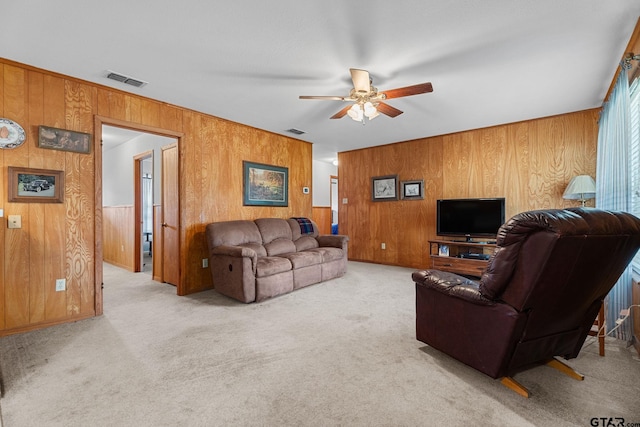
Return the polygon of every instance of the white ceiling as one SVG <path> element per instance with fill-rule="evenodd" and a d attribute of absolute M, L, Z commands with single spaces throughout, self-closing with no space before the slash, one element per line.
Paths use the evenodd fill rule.
<path fill-rule="evenodd" d="M 600 107 L 640 14 L 639 0 L 454 0 L 377 0 L 361 1 L 245 0 L 205 2 L 200 0 L 111 0 L 107 2 L 80 0 L 34 0 L 3 2 L 3 19 L 0 28 L 0 57 L 102 84 L 284 135 L 291 127 L 309 132 L 296 138 L 312 142 L 315 160 L 332 160 L 337 152 Z M 348 118 L 328 120 L 345 105 L 339 101 L 298 100 L 299 95 L 347 95 L 352 86 L 349 67 L 369 70 L 375 86 L 381 91 L 431 81 L 435 92 L 387 101 L 405 113 L 394 119 L 382 115 L 364 126 Z M 149 82 L 139 89 L 106 79 L 107 69 Z"/>

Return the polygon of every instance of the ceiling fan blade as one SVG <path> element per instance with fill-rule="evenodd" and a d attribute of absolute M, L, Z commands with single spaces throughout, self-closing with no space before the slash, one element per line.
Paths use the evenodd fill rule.
<path fill-rule="evenodd" d="M 350 108 L 352 107 L 352 105 L 348 105 L 342 109 L 338 112 L 329 118 L 332 119 L 339 119 L 345 116 Z"/>
<path fill-rule="evenodd" d="M 385 99 L 389 99 L 403 97 L 432 92 L 433 90 L 432 84 L 430 82 L 424 83 L 401 88 L 393 89 L 380 92 L 385 95 Z"/>
<path fill-rule="evenodd" d="M 404 112 L 400 110 L 385 103 L 381 102 L 380 101 L 376 107 L 376 108 L 379 112 L 393 118 L 403 113 Z"/>
<path fill-rule="evenodd" d="M 308 99 L 327 100 L 336 100 L 341 101 L 348 100 L 344 97 L 338 96 L 299 96 L 299 99 Z"/>
<path fill-rule="evenodd" d="M 356 69 L 351 68 L 350 71 L 355 91 L 358 93 L 362 93 L 365 94 L 370 92 L 370 79 L 369 72 L 364 70 Z"/>

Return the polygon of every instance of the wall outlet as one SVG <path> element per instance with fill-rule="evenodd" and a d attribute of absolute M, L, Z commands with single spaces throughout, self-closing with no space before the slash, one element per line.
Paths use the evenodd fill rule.
<path fill-rule="evenodd" d="M 381 248 L 382 250 L 386 250 L 386 243 L 381 243 Z"/>
<path fill-rule="evenodd" d="M 342 200 L 342 204 L 346 205 L 347 203 L 348 205 L 348 198 L 343 198 Z"/>
<path fill-rule="evenodd" d="M 56 287 L 55 291 L 65 291 L 66 289 L 66 279 L 62 278 L 64 279 L 56 279 L 55 287 Z"/>
<path fill-rule="evenodd" d="M 208 258 L 203 258 L 202 261 L 202 268 L 207 268 L 208 266 Z"/>

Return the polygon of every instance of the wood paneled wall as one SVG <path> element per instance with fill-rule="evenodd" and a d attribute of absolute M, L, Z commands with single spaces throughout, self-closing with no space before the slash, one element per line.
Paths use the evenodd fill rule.
<path fill-rule="evenodd" d="M 18 122 L 27 132 L 27 142 L 16 149 L 0 150 L 0 194 L 5 214 L 4 225 L 0 227 L 0 246 L 3 251 L 0 261 L 0 336 L 91 316 L 101 312 L 100 277 L 102 226 L 102 209 L 100 205 L 101 156 L 95 148 L 89 155 L 37 148 L 38 125 L 43 125 L 100 135 L 95 127 L 96 117 L 166 130 L 179 135 L 180 201 L 180 293 L 185 294 L 212 287 L 210 272 L 201 267 L 201 259 L 207 256 L 204 232 L 207 222 L 268 217 L 312 216 L 312 198 L 299 191 L 290 191 L 288 208 L 242 206 L 242 160 L 289 167 L 290 190 L 312 186 L 312 155 L 311 144 L 249 127 L 171 105 L 20 64 L 0 58 L 0 116 Z M 65 175 L 64 204 L 9 203 L 7 192 L 7 166 L 16 166 L 62 170 Z M 22 228 L 8 230 L 6 226 L 6 215 L 22 215 Z M 66 292 L 55 292 L 56 278 L 67 278 Z"/>
<path fill-rule="evenodd" d="M 320 234 L 331 234 L 331 207 L 313 207 L 313 214 L 312 218 L 318 226 Z"/>
<path fill-rule="evenodd" d="M 350 235 L 349 259 L 417 268 L 423 268 L 429 265 L 427 241 L 436 237 L 436 199 L 444 198 L 506 197 L 506 218 L 522 211 L 537 209 L 577 206 L 579 202 L 562 200 L 562 194 L 573 175 L 588 174 L 595 178 L 597 135 L 597 109 L 570 114 L 370 148 L 339 153 L 339 200 L 348 199 L 347 205 L 341 205 L 339 212 L 340 233 Z M 371 202 L 371 177 L 398 174 L 399 181 L 424 179 L 425 200 Z M 386 250 L 381 250 L 381 243 L 386 243 Z"/>
<path fill-rule="evenodd" d="M 105 206 L 102 211 L 103 221 L 103 260 L 112 264 L 130 271 L 134 271 L 134 241 L 135 211 L 134 206 Z"/>

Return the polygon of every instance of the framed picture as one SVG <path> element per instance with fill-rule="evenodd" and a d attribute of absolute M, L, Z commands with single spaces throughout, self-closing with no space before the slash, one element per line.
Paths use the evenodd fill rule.
<path fill-rule="evenodd" d="M 372 201 L 389 201 L 398 200 L 398 180 L 397 175 L 389 175 L 387 176 L 372 177 Z"/>
<path fill-rule="evenodd" d="M 440 244 L 439 247 L 438 255 L 441 256 L 449 256 L 449 247 L 448 245 L 444 245 Z"/>
<path fill-rule="evenodd" d="M 71 131 L 67 130 L 44 126 L 39 126 L 38 147 L 43 148 L 54 149 L 86 154 L 90 153 L 91 143 L 91 134 Z"/>
<path fill-rule="evenodd" d="M 401 182 L 401 199 L 412 200 L 424 199 L 424 184 L 423 180 L 415 180 L 413 181 L 405 181 Z"/>
<path fill-rule="evenodd" d="M 243 205 L 250 206 L 280 206 L 284 207 L 288 206 L 288 168 L 268 165 L 243 161 Z"/>
<path fill-rule="evenodd" d="M 8 169 L 8 181 L 9 187 L 8 192 L 9 198 L 9 202 L 14 202 L 27 203 L 31 202 L 42 203 L 62 203 L 64 195 L 64 176 L 63 171 L 14 167 L 9 166 Z"/>

